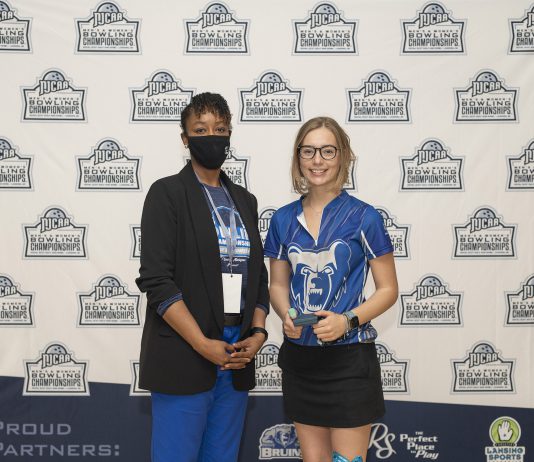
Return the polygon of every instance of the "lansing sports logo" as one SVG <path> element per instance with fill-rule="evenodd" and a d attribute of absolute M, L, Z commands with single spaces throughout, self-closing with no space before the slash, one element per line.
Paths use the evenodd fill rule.
<path fill-rule="evenodd" d="M 0 138 L 0 189 L 17 190 L 32 190 L 32 156 L 24 157 L 19 154 L 17 149 L 10 141 L 5 138 Z"/>
<path fill-rule="evenodd" d="M 130 391 L 129 396 L 150 396 L 150 392 L 139 387 L 139 369 L 140 365 L 139 361 L 131 361 L 130 363 L 131 367 L 132 379 L 130 387 Z"/>
<path fill-rule="evenodd" d="M 511 53 L 534 53 L 534 6 L 529 10 L 525 11 L 524 17 L 516 20 L 510 20 L 511 40 L 509 51 Z"/>
<path fill-rule="evenodd" d="M 45 72 L 34 87 L 22 87 L 24 100 L 22 121 L 86 121 L 85 100 L 85 89 L 80 89 L 73 86 L 70 80 L 66 78 L 62 70 L 50 70 Z"/>
<path fill-rule="evenodd" d="M 158 70 L 146 81 L 146 85 L 139 89 L 131 89 L 132 105 L 132 122 L 179 122 L 181 118 L 181 113 L 191 100 L 194 90 L 182 88 L 180 81 L 176 79 L 169 71 L 163 70 Z"/>
<path fill-rule="evenodd" d="M 240 94 L 240 118 L 241 122 L 298 122 L 302 121 L 302 111 L 301 106 L 302 90 L 295 90 L 291 89 L 289 82 L 282 77 L 281 74 L 275 71 L 267 71 L 257 80 L 251 88 L 239 90 Z"/>
<path fill-rule="evenodd" d="M 141 230 L 140 226 L 132 225 L 130 227 L 132 235 L 132 251 L 131 258 L 140 258 L 141 254 Z"/>
<path fill-rule="evenodd" d="M 385 344 L 376 342 L 375 344 L 381 371 L 381 378 L 383 391 L 387 393 L 408 393 L 408 383 L 407 379 L 408 365 L 409 361 L 396 359 L 394 352 L 388 348 Z"/>
<path fill-rule="evenodd" d="M 444 6 L 436 1 L 431 3 L 427 3 L 412 21 L 402 21 L 404 38 L 402 49 L 402 54 L 418 54 L 437 53 L 444 54 L 464 52 L 464 38 L 465 20 L 457 21 L 454 20 L 450 11 L 446 10 Z"/>
<path fill-rule="evenodd" d="M 249 40 L 248 36 L 249 20 L 238 21 L 235 17 L 233 12 L 229 11 L 228 7 L 222 3 L 219 2 L 210 4 L 204 11 L 201 11 L 199 18 L 194 21 L 185 21 L 187 33 L 187 38 L 185 54 L 248 54 L 249 50 Z"/>
<path fill-rule="evenodd" d="M 515 239 L 516 225 L 505 225 L 502 220 L 491 207 L 481 207 L 473 213 L 465 225 L 453 226 L 455 238 L 455 248 L 453 258 L 476 258 L 499 257 L 497 258 L 515 257 Z"/>
<path fill-rule="evenodd" d="M 507 156 L 508 164 L 508 179 L 507 190 L 534 190 L 534 140 L 531 140 L 528 147 L 524 148 L 522 153 L 516 157 L 512 156 Z"/>
<path fill-rule="evenodd" d="M 472 351 L 468 351 L 466 356 L 463 360 L 453 361 L 454 379 L 452 393 L 476 392 L 514 392 L 513 375 L 514 360 L 506 360 L 502 359 L 494 347 L 489 342 L 483 341 L 473 346 Z"/>
<path fill-rule="evenodd" d="M 293 21 L 295 36 L 295 44 L 293 52 L 297 54 L 358 54 L 355 39 L 355 34 L 357 27 L 357 21 L 348 21 L 343 18 L 343 14 L 331 3 L 321 3 L 313 10 L 309 12 L 309 17 L 303 21 Z"/>
<path fill-rule="evenodd" d="M 519 422 L 514 418 L 507 416 L 501 416 L 494 420 L 490 426 L 489 431 L 489 436 L 493 445 L 485 447 L 486 462 L 508 461 L 523 462 L 526 449 L 524 446 L 517 446 L 521 435 L 521 428 Z"/>
<path fill-rule="evenodd" d="M 75 226 L 73 219 L 60 207 L 51 207 L 43 212 L 43 214 L 34 225 L 28 225 L 24 226 L 25 247 L 24 258 L 86 258 L 86 237 L 87 225 Z"/>
<path fill-rule="evenodd" d="M 140 295 L 129 293 L 126 286 L 114 275 L 107 275 L 102 277 L 89 293 L 78 293 L 79 309 L 79 315 L 78 326 L 140 326 L 139 309 Z"/>
<path fill-rule="evenodd" d="M 448 290 L 448 285 L 442 282 L 441 278 L 436 275 L 429 274 L 422 277 L 419 283 L 415 285 L 413 292 L 401 294 L 401 317 L 400 326 L 424 325 L 428 326 L 455 325 L 462 325 L 460 313 L 462 298 L 462 293 L 454 293 Z"/>
<path fill-rule="evenodd" d="M 77 157 L 78 177 L 77 186 L 77 190 L 140 190 L 139 177 L 140 158 L 127 155 L 127 150 L 120 146 L 119 142 L 109 137 L 98 142 L 97 146 L 93 148 L 91 154 L 87 157 Z"/>
<path fill-rule="evenodd" d="M 102 53 L 139 53 L 139 20 L 129 20 L 124 12 L 116 3 L 107 1 L 99 4 L 97 8 L 92 12 L 92 15 L 82 20 L 77 20 L 77 52 Z"/>
<path fill-rule="evenodd" d="M 361 87 L 357 89 L 347 89 L 348 103 L 348 122 L 410 122 L 410 96 L 411 90 L 401 90 L 387 73 L 383 71 L 375 71 L 364 80 Z"/>
<path fill-rule="evenodd" d="M 270 225 L 271 219 L 274 214 L 277 210 L 277 207 L 268 206 L 260 211 L 258 219 L 258 227 L 262 241 L 262 245 L 264 245 L 268 232 Z"/>
<path fill-rule="evenodd" d="M 506 325 L 534 325 L 534 273 L 526 281 L 517 292 L 506 292 L 506 300 L 507 310 Z"/>
<path fill-rule="evenodd" d="M 401 191 L 420 190 L 450 190 L 463 191 L 463 157 L 452 157 L 448 148 L 445 148 L 441 140 L 432 138 L 424 141 L 420 147 L 416 149 L 414 156 L 405 157 L 401 157 L 401 168 L 402 172 L 401 187 Z"/>
<path fill-rule="evenodd" d="M 34 326 L 33 309 L 33 299 L 34 295 L 31 293 L 22 292 L 19 287 L 10 276 L 0 274 L 0 326 Z"/>
<path fill-rule="evenodd" d="M 5 0 L 0 2 L 0 52 L 4 51 L 13 52 L 31 52 L 31 43 L 29 34 L 31 23 L 31 19 L 21 19 L 16 13 L 17 10 L 13 10 Z"/>
<path fill-rule="evenodd" d="M 59 342 L 52 342 L 46 346 L 37 359 L 33 361 L 27 360 L 24 361 L 25 376 L 23 392 L 23 395 L 39 395 L 43 396 L 50 395 L 82 395 L 89 396 L 89 391 L 87 377 L 87 367 L 88 361 L 76 361 L 74 353 L 68 349 L 65 345 Z"/>
<path fill-rule="evenodd" d="M 302 459 L 299 441 L 298 440 L 295 425 L 282 423 L 268 428 L 263 431 L 260 437 L 259 446 L 259 460 L 285 459 Z"/>
<path fill-rule="evenodd" d="M 455 89 L 456 99 L 455 122 L 517 122 L 517 89 L 510 89 L 505 86 L 503 80 L 499 78 L 494 71 L 489 70 L 487 71 L 481 71 L 471 82 L 470 86 L 464 89 Z"/>
<path fill-rule="evenodd" d="M 410 255 L 408 241 L 409 243 L 409 237 L 410 225 L 400 225 L 396 223 L 396 218 L 388 211 L 384 208 L 376 208 L 382 217 L 386 230 L 390 237 L 394 250 L 394 258 L 404 258 L 409 259 Z"/>
<path fill-rule="evenodd" d="M 256 369 L 255 375 L 256 387 L 249 393 L 252 395 L 265 396 L 282 395 L 282 391 L 281 384 L 282 380 L 281 375 L 281 369 L 277 366 L 278 356 L 280 349 L 279 345 L 270 342 L 263 345 L 256 356 Z"/>

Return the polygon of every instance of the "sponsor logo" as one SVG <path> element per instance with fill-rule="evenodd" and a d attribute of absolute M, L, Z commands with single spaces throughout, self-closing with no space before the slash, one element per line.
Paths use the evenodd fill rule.
<path fill-rule="evenodd" d="M 260 211 L 258 221 L 258 227 L 262 241 L 262 245 L 264 245 L 268 232 L 270 225 L 271 219 L 274 214 L 277 210 L 277 207 L 268 206 Z"/>
<path fill-rule="evenodd" d="M 131 361 L 130 363 L 131 365 L 132 379 L 129 396 L 150 396 L 150 392 L 139 387 L 139 369 L 140 365 L 139 361 Z"/>
<path fill-rule="evenodd" d="M 460 309 L 462 301 L 462 294 L 452 292 L 448 289 L 448 285 L 442 282 L 441 277 L 431 274 L 423 276 L 412 292 L 401 294 L 401 317 L 400 326 L 425 325 L 429 326 L 454 325 L 461 325 Z"/>
<path fill-rule="evenodd" d="M 519 422 L 514 418 L 507 416 L 501 416 L 494 420 L 490 426 L 489 431 L 489 435 L 493 445 L 485 447 L 486 462 L 508 461 L 523 462 L 526 449 L 524 446 L 519 446 L 518 442 L 521 436 L 521 428 Z"/>
<path fill-rule="evenodd" d="M 288 81 L 284 79 L 282 75 L 275 71 L 267 71 L 260 76 L 251 88 L 239 90 L 240 96 L 240 122 L 298 122 L 302 121 L 302 114 L 301 103 L 303 90 L 296 90 L 292 89 Z"/>
<path fill-rule="evenodd" d="M 250 391 L 251 395 L 267 396 L 272 395 L 282 395 L 282 373 L 277 363 L 280 349 L 279 345 L 271 342 L 270 342 L 263 345 L 256 356 L 256 362 L 255 377 L 256 385 L 254 389 Z"/>
<path fill-rule="evenodd" d="M 528 147 L 524 148 L 522 153 L 516 157 L 512 156 L 507 156 L 508 162 L 508 190 L 534 190 L 534 140 L 531 140 Z"/>
<path fill-rule="evenodd" d="M 396 359 L 396 356 L 392 350 L 384 344 L 376 342 L 376 346 L 377 356 L 380 362 L 382 386 L 385 393 L 408 393 L 408 387 L 407 374 L 409 361 Z"/>
<path fill-rule="evenodd" d="M 4 51 L 13 52 L 31 52 L 31 42 L 29 34 L 31 25 L 31 19 L 21 19 L 16 13 L 17 10 L 12 9 L 9 3 L 5 0 L 0 1 L 0 52 Z"/>
<path fill-rule="evenodd" d="M 132 225 L 130 227 L 132 234 L 132 251 L 131 258 L 140 258 L 141 254 L 141 230 L 140 226 Z"/>
<path fill-rule="evenodd" d="M 343 16 L 342 12 L 332 3 L 321 3 L 312 10 L 306 20 L 302 21 L 294 21 L 295 45 L 293 50 L 295 54 L 357 54 L 357 49 L 355 39 L 355 34 L 357 27 L 357 21 L 347 21 Z"/>
<path fill-rule="evenodd" d="M 530 325 L 534 324 L 534 274 L 527 278 L 526 282 L 515 292 L 506 292 L 507 312 L 506 325 Z"/>
<path fill-rule="evenodd" d="M 131 122 L 179 122 L 181 118 L 181 113 L 185 107 L 189 104 L 194 92 L 194 89 L 186 89 L 181 87 L 181 82 L 174 77 L 169 71 L 163 70 L 158 70 L 146 81 L 146 85 L 139 89 L 131 89 L 132 105 L 132 113 Z"/>
<path fill-rule="evenodd" d="M 24 231 L 25 245 L 24 258 L 86 258 L 86 237 L 87 225 L 82 225 L 76 226 L 72 218 L 60 207 L 51 207 L 44 211 L 42 215 L 34 225 L 23 225 Z"/>
<path fill-rule="evenodd" d="M 454 157 L 450 154 L 450 150 L 446 148 L 441 140 L 433 138 L 424 141 L 415 151 L 414 156 L 401 157 L 401 168 L 402 172 L 401 187 L 401 191 L 420 190 L 455 190 L 459 191 L 463 190 L 463 157 Z"/>
<path fill-rule="evenodd" d="M 32 156 L 23 156 L 18 152 L 18 148 L 14 146 L 10 141 L 5 138 L 0 138 L 0 189 L 27 190 L 32 190 Z"/>
<path fill-rule="evenodd" d="M 259 447 L 259 460 L 285 459 L 302 459 L 299 441 L 298 440 L 295 425 L 286 423 L 272 426 L 264 430 L 260 436 Z"/>
<path fill-rule="evenodd" d="M 455 245 L 453 258 L 480 258 L 495 257 L 500 258 L 515 257 L 515 241 L 516 225 L 506 225 L 493 209 L 489 207 L 481 207 L 473 213 L 473 214 L 464 225 L 453 226 L 455 238 Z"/>
<path fill-rule="evenodd" d="M 513 373 L 514 360 L 504 360 L 489 342 L 483 341 L 473 346 L 472 351 L 468 351 L 464 359 L 457 361 L 453 360 L 454 379 L 452 393 L 476 392 L 514 392 Z"/>
<path fill-rule="evenodd" d="M 68 349 L 64 344 L 56 341 L 49 343 L 34 361 L 26 360 L 24 362 L 25 375 L 23 395 L 89 395 L 87 376 L 87 369 L 88 361 L 77 361 L 73 352 Z"/>
<path fill-rule="evenodd" d="M 34 294 L 21 291 L 19 287 L 10 276 L 0 274 L 0 326 L 34 326 L 33 307 L 33 300 Z"/>
<path fill-rule="evenodd" d="M 384 71 L 375 71 L 364 80 L 361 87 L 357 89 L 347 89 L 348 103 L 348 122 L 410 122 L 410 112 L 409 103 L 411 90 L 401 90 L 396 84 L 389 74 Z"/>
<path fill-rule="evenodd" d="M 427 3 L 412 21 L 402 21 L 404 38 L 403 41 L 402 54 L 450 53 L 464 53 L 464 38 L 465 20 L 457 21 L 454 20 L 451 12 L 447 10 L 441 3 L 435 2 Z"/>
<path fill-rule="evenodd" d="M 426 436 L 423 431 L 416 431 L 413 436 L 402 432 L 399 436 L 399 442 L 405 445 L 407 452 L 413 455 L 415 459 L 432 460 L 437 460 L 439 457 L 439 453 L 437 449 L 438 437 L 437 435 L 430 436 Z"/>
<path fill-rule="evenodd" d="M 398 225 L 396 219 L 389 211 L 384 208 L 376 208 L 382 217 L 384 222 L 384 225 L 390 237 L 394 250 L 394 258 L 404 258 L 409 259 L 410 255 L 408 242 L 409 238 L 410 225 Z"/>
<path fill-rule="evenodd" d="M 77 186 L 77 190 L 140 190 L 139 177 L 140 157 L 129 156 L 126 149 L 117 141 L 108 137 L 98 142 L 97 146 L 92 149 L 91 154 L 87 157 L 77 157 L 78 177 Z"/>
<path fill-rule="evenodd" d="M 534 4 L 531 9 L 526 11 L 524 17 L 514 20 L 510 20 L 511 36 L 511 41 L 509 51 L 511 53 L 534 53 Z"/>
<path fill-rule="evenodd" d="M 129 20 L 125 11 L 120 8 L 116 3 L 107 1 L 100 3 L 90 16 L 85 19 L 77 20 L 77 52 L 102 53 L 139 53 L 139 40 L 138 36 L 140 20 Z"/>
<path fill-rule="evenodd" d="M 517 89 L 510 89 L 506 87 L 503 80 L 499 78 L 494 71 L 489 70 L 479 72 L 468 87 L 464 89 L 455 89 L 456 98 L 455 119 L 456 122 L 487 122 L 491 121 L 502 122 L 517 122 Z"/>
<path fill-rule="evenodd" d="M 376 458 L 380 460 L 387 459 L 397 452 L 393 448 L 392 442 L 396 439 L 396 435 L 390 431 L 387 425 L 382 423 L 377 423 L 371 425 L 370 442 L 369 440 L 368 452 L 373 452 Z"/>
<path fill-rule="evenodd" d="M 249 20 L 238 21 L 235 17 L 234 12 L 231 12 L 225 4 L 218 2 L 207 6 L 205 10 L 200 12 L 198 19 L 193 21 L 185 21 L 187 33 L 187 41 L 185 51 L 186 54 L 194 54 L 198 53 L 205 54 L 247 54 L 249 51 L 249 40 L 248 36 Z"/>

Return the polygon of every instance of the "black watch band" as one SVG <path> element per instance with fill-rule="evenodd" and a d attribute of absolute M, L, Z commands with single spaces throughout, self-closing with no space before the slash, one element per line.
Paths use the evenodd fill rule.
<path fill-rule="evenodd" d="M 256 333 L 260 333 L 264 334 L 265 338 L 265 342 L 268 338 L 268 334 L 267 330 L 261 327 L 252 327 L 249 332 L 249 336 L 251 336 L 255 334 Z"/>

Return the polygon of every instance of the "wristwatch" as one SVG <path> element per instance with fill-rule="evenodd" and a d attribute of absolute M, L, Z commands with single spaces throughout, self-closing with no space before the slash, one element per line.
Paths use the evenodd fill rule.
<path fill-rule="evenodd" d="M 265 342 L 268 338 L 268 334 L 267 330 L 261 327 L 252 327 L 249 332 L 249 336 L 251 336 L 255 334 L 256 333 L 261 333 L 265 335 Z"/>
<path fill-rule="evenodd" d="M 355 312 L 351 310 L 344 312 L 343 314 L 347 319 L 349 329 L 347 330 L 351 331 L 358 328 L 360 326 L 359 319 Z"/>

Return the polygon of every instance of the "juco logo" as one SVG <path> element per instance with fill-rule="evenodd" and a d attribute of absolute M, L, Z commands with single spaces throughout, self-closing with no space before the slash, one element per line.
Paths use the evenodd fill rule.
<path fill-rule="evenodd" d="M 401 294 L 401 313 L 400 326 L 425 325 L 430 326 L 453 325 L 462 325 L 460 311 L 462 300 L 462 294 L 449 291 L 446 284 L 443 283 L 440 277 L 436 275 L 429 274 L 422 277 L 419 283 L 415 285 L 413 292 Z"/>
<path fill-rule="evenodd" d="M 136 225 L 131 225 L 130 227 L 132 235 L 132 251 L 131 258 L 135 259 L 136 258 L 140 258 L 141 252 L 141 230 L 140 226 Z"/>
<path fill-rule="evenodd" d="M 24 258 L 86 258 L 86 237 L 87 225 L 76 226 L 72 220 L 61 207 L 49 207 L 43 214 L 34 225 L 23 226 L 25 239 L 25 249 Z"/>
<path fill-rule="evenodd" d="M 277 210 L 277 207 L 268 206 L 260 211 L 258 221 L 258 226 L 262 242 L 264 246 L 270 225 L 271 219 L 274 214 Z"/>
<path fill-rule="evenodd" d="M 29 34 L 32 19 L 22 19 L 16 14 L 16 10 L 12 9 L 8 2 L 4 0 L 5 1 L 0 1 L 0 52 L 5 51 L 12 52 L 31 52 L 31 46 Z"/>
<path fill-rule="evenodd" d="M 453 258 L 486 258 L 499 257 L 497 258 L 515 257 L 515 239 L 516 225 L 505 225 L 502 220 L 491 207 L 481 207 L 473 213 L 465 225 L 453 226 L 455 238 L 455 248 Z"/>
<path fill-rule="evenodd" d="M 285 459 L 302 459 L 300 447 L 295 428 L 293 424 L 279 424 L 268 428 L 263 431 L 260 437 L 259 448 L 259 460 Z"/>
<path fill-rule="evenodd" d="M 240 118 L 241 122 L 300 122 L 302 118 L 301 100 L 303 91 L 291 89 L 289 82 L 282 77 L 281 74 L 275 71 L 267 71 L 257 80 L 251 88 L 239 90 L 240 96 Z"/>
<path fill-rule="evenodd" d="M 222 169 L 234 183 L 239 185 L 247 189 L 249 188 L 248 173 L 248 167 L 250 159 L 249 157 L 237 156 L 236 153 L 235 148 L 230 148 L 228 155 L 226 159 L 223 164 Z"/>
<path fill-rule="evenodd" d="M 511 156 L 507 156 L 508 162 L 508 179 L 507 190 L 534 190 L 534 140 L 531 140 L 528 147 L 524 148 L 522 153 L 515 157 Z"/>
<path fill-rule="evenodd" d="M 140 190 L 139 177 L 140 157 L 127 156 L 127 150 L 121 146 L 117 140 L 110 138 L 106 138 L 98 142 L 97 146 L 93 148 L 91 154 L 87 157 L 77 157 L 78 177 L 77 186 L 77 190 Z"/>
<path fill-rule="evenodd" d="M 376 208 L 382 217 L 384 222 L 384 225 L 390 237 L 394 250 L 394 258 L 403 258 L 410 259 L 409 246 L 409 237 L 410 225 L 400 225 L 396 223 L 396 219 L 386 208 Z"/>
<path fill-rule="evenodd" d="M 209 4 L 205 10 L 200 12 L 198 19 L 191 21 L 185 21 L 185 25 L 187 32 L 187 38 L 185 54 L 248 54 L 249 50 L 249 41 L 248 34 L 249 20 L 238 21 L 235 17 L 234 13 L 229 11 L 228 7 L 221 2 Z"/>
<path fill-rule="evenodd" d="M 140 296 L 136 294 L 132 294 L 127 291 L 127 287 L 114 275 L 107 275 L 100 278 L 99 282 L 94 286 L 91 292 L 78 294 L 80 316 L 79 317 L 78 326 L 140 326 L 139 311 L 139 306 Z"/>
<path fill-rule="evenodd" d="M 402 174 L 400 191 L 421 190 L 452 190 L 463 191 L 463 157 L 452 157 L 449 149 L 444 147 L 443 142 L 438 139 L 432 138 L 424 141 L 420 147 L 415 149 L 415 156 L 401 157 L 401 168 Z"/>
<path fill-rule="evenodd" d="M 358 54 L 355 39 L 355 34 L 357 26 L 357 21 L 348 21 L 343 18 L 342 12 L 338 10 L 334 4 L 330 3 L 320 3 L 314 10 L 310 11 L 307 19 L 303 21 L 293 21 L 295 36 L 295 44 L 293 52 L 297 54 Z"/>
<path fill-rule="evenodd" d="M 87 378 L 87 369 L 88 361 L 76 361 L 73 351 L 69 351 L 64 344 L 56 341 L 48 344 L 35 361 L 25 360 L 24 363 L 25 375 L 23 395 L 38 395 L 42 396 L 51 395 L 83 395 L 88 396 L 89 392 Z"/>
<path fill-rule="evenodd" d="M 434 53 L 438 54 L 455 53 L 464 53 L 464 38 L 465 20 L 457 21 L 454 20 L 450 11 L 446 10 L 442 4 L 437 2 L 431 3 L 427 3 L 412 21 L 402 21 L 404 38 L 402 48 L 402 54 L 421 54 Z"/>
<path fill-rule="evenodd" d="M 473 346 L 472 351 L 468 351 L 466 357 L 462 360 L 456 361 L 452 360 L 454 375 L 453 388 L 452 393 L 475 392 L 514 392 L 513 377 L 513 372 L 514 360 L 503 360 L 493 346 L 489 342 L 483 341 Z"/>
<path fill-rule="evenodd" d="M 77 52 L 102 53 L 139 53 L 139 42 L 138 36 L 140 20 L 128 20 L 126 16 L 126 12 L 113 2 L 104 2 L 99 4 L 89 17 L 85 19 L 77 20 Z"/>
<path fill-rule="evenodd" d="M 250 391 L 250 395 L 265 396 L 282 395 L 281 378 L 282 373 L 277 363 L 280 349 L 280 345 L 270 342 L 263 345 L 256 356 L 256 387 Z"/>
<path fill-rule="evenodd" d="M 375 71 L 369 75 L 367 79 L 363 81 L 362 86 L 357 89 L 347 89 L 348 103 L 348 113 L 347 122 L 410 122 L 410 118 L 409 103 L 411 90 L 402 90 L 396 86 L 395 82 L 386 71 Z"/>
<path fill-rule="evenodd" d="M 146 85 L 139 89 L 131 89 L 132 105 L 132 115 L 131 122 L 179 122 L 181 117 L 181 112 L 189 103 L 194 93 L 193 89 L 187 90 L 181 87 L 181 83 L 169 71 L 163 70 L 158 70 L 146 81 Z"/>
<path fill-rule="evenodd" d="M 490 426 L 489 431 L 489 435 L 493 445 L 485 447 L 486 462 L 508 461 L 523 462 L 526 449 L 524 446 L 518 446 L 518 442 L 521 436 L 521 428 L 517 420 L 508 416 L 501 416 L 494 420 Z"/>
<path fill-rule="evenodd" d="M 33 311 L 33 300 L 34 294 L 22 292 L 19 287 L 10 276 L 0 274 L 0 326 L 34 326 Z"/>
<path fill-rule="evenodd" d="M 17 149 L 7 138 L 0 138 L 0 189 L 15 190 L 32 190 L 32 156 L 24 157 L 19 154 Z"/>
<path fill-rule="evenodd" d="M 507 311 L 506 324 L 507 326 L 514 325 L 534 325 L 534 273 L 526 281 L 517 292 L 506 292 Z"/>
<path fill-rule="evenodd" d="M 494 71 L 489 70 L 487 71 L 482 71 L 471 81 L 471 85 L 464 89 L 455 89 L 456 99 L 455 122 L 487 122 L 491 121 L 502 122 L 517 122 L 517 112 L 516 103 L 518 89 L 509 89 L 504 85 L 504 81 L 498 77 Z"/>
<path fill-rule="evenodd" d="M 409 360 L 397 360 L 393 351 L 384 344 L 375 342 L 376 350 L 380 365 L 383 391 L 387 393 L 408 393 L 408 383 L 407 378 L 408 366 Z"/>
<path fill-rule="evenodd" d="M 132 381 L 130 387 L 130 391 L 129 396 L 150 396 L 150 392 L 146 390 L 139 388 L 139 368 L 140 364 L 139 361 L 130 361 L 132 376 Z"/>
<path fill-rule="evenodd" d="M 524 17 L 514 20 L 510 20 L 511 38 L 509 53 L 534 53 L 534 4 L 530 10 L 526 10 Z"/>

